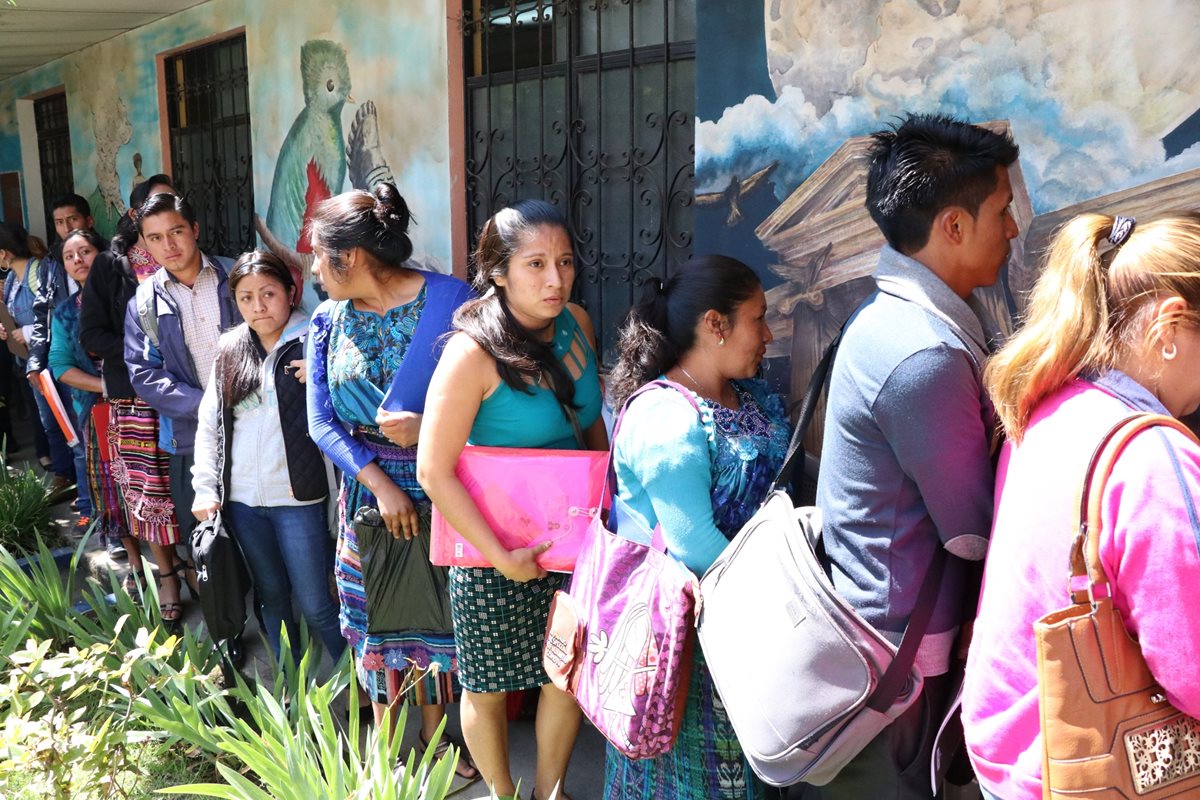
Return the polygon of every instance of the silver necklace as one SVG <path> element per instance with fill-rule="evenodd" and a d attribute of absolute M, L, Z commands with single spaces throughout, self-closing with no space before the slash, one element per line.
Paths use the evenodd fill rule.
<path fill-rule="evenodd" d="M 703 388 L 699 382 L 685 369 L 681 365 L 677 365 L 679 369 L 685 377 L 687 377 L 697 390 L 703 397 Z"/>

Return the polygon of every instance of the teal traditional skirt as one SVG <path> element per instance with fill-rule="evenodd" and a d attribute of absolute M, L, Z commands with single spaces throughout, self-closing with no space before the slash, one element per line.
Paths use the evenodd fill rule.
<path fill-rule="evenodd" d="M 671 751 L 654 759 L 636 760 L 628 758 L 608 744 L 606 760 L 605 800 L 763 800 L 766 796 L 766 787 L 751 770 L 714 686 L 700 647 L 697 644 L 681 730 Z M 746 679 L 753 680 L 749 672 Z"/>

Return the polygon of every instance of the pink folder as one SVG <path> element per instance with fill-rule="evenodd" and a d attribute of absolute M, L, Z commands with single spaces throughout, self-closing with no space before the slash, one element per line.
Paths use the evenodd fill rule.
<path fill-rule="evenodd" d="M 510 550 L 552 541 L 554 545 L 539 557 L 538 562 L 547 571 L 571 572 L 593 516 L 598 512 L 608 458 L 608 451 L 552 450 L 474 446 L 464 448 L 455 471 L 500 542 Z M 477 549 L 452 527 L 434 506 L 432 518 L 431 541 L 431 562 L 443 566 L 492 566 Z"/>

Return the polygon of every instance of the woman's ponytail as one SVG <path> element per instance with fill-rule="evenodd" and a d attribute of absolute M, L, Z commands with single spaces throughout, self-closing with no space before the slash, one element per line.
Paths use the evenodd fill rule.
<path fill-rule="evenodd" d="M 983 378 L 1008 437 L 1019 442 L 1034 410 L 1043 399 L 1083 373 L 1099 373 L 1114 367 L 1120 358 L 1139 349 L 1157 332 L 1144 316 L 1155 298 L 1175 293 L 1187 302 L 1193 323 L 1200 308 L 1200 217 L 1190 214 L 1137 223 L 1130 218 L 1087 213 L 1071 220 L 1056 234 L 1049 251 L 1045 268 L 1032 291 L 1023 326 L 989 362 Z"/>
<path fill-rule="evenodd" d="M 621 328 L 618 346 L 618 361 L 609 379 L 609 399 L 615 409 L 621 408 L 628 397 L 642 385 L 676 365 L 679 355 L 670 341 L 667 299 L 660 285 L 656 284 L 652 293 L 641 303 L 631 308 Z"/>

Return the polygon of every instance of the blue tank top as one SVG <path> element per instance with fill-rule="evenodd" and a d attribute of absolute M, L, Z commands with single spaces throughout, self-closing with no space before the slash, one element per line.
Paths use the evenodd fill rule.
<path fill-rule="evenodd" d="M 529 387 L 529 391 L 516 390 L 502 381 L 493 393 L 482 401 L 469 436 L 469 443 L 474 445 L 555 449 L 579 449 L 572 425 L 551 390 L 540 385 Z M 553 346 L 555 354 L 571 374 L 579 374 L 574 383 L 574 404 L 581 429 L 585 430 L 596 421 L 601 411 L 601 393 L 595 354 L 583 334 L 570 310 L 565 308 L 556 319 Z"/>

